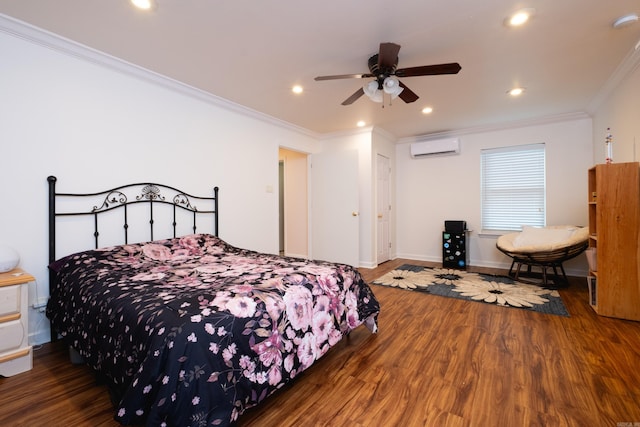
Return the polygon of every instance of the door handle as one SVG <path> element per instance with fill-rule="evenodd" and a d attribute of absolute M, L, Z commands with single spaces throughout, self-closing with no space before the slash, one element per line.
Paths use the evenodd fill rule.
<path fill-rule="evenodd" d="M 353 217 L 357 217 L 359 214 L 358 212 L 354 211 L 353 210 L 352 215 Z"/>

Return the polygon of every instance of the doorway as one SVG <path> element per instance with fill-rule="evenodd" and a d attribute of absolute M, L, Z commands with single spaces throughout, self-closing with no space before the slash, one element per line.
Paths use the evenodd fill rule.
<path fill-rule="evenodd" d="M 281 230 L 285 256 L 320 259 L 357 266 L 359 262 L 359 230 L 360 224 L 359 199 L 358 150 L 323 151 L 312 155 L 286 149 L 279 148 L 279 159 L 282 163 L 282 172 L 280 197 L 282 197 Z"/>
<path fill-rule="evenodd" d="M 291 150 L 279 148 L 279 246 L 281 255 L 304 258 L 308 258 L 308 220 L 309 216 L 308 209 L 308 183 L 307 170 L 308 158 L 307 154 Z"/>
<path fill-rule="evenodd" d="M 376 225 L 377 229 L 377 252 L 376 263 L 380 264 L 389 260 L 391 243 L 390 238 L 390 212 L 391 208 L 390 197 L 390 178 L 391 174 L 390 159 L 378 153 L 376 161 L 376 169 L 377 183 L 376 187 L 377 213 Z"/>

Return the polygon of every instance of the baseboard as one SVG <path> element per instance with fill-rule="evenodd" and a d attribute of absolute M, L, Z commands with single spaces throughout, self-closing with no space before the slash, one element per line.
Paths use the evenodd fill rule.
<path fill-rule="evenodd" d="M 374 262 L 366 262 L 360 261 L 359 264 L 359 268 L 374 268 L 378 266 L 378 264 Z"/>
<path fill-rule="evenodd" d="M 34 332 L 34 333 L 29 334 L 28 341 L 30 345 L 35 346 L 43 344 L 51 341 L 50 330 L 48 324 L 47 327 Z"/>
<path fill-rule="evenodd" d="M 420 261 L 433 262 L 442 262 L 442 258 L 440 257 L 430 257 L 422 255 L 416 254 L 399 253 L 398 255 L 397 253 L 397 258 L 407 259 Z"/>
<path fill-rule="evenodd" d="M 470 267 L 471 266 L 500 269 L 509 271 L 512 262 L 500 262 L 484 261 L 471 259 L 469 262 Z M 442 257 L 431 257 L 422 255 L 410 254 L 398 254 L 398 258 L 401 258 L 411 260 L 442 263 Z M 566 276 L 587 277 L 588 275 L 588 270 L 577 268 L 565 268 Z"/>
<path fill-rule="evenodd" d="M 309 258 L 308 255 L 304 254 L 306 255 L 291 253 L 285 253 L 285 256 L 289 257 L 298 258 L 307 259 Z"/>

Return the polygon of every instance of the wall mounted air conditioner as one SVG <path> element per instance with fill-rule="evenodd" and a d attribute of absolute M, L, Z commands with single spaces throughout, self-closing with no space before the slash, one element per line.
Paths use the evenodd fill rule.
<path fill-rule="evenodd" d="M 411 157 L 416 158 L 439 155 L 454 154 L 458 154 L 460 151 L 460 143 L 459 138 L 449 138 L 447 139 L 443 139 L 417 142 L 411 144 L 410 149 Z"/>

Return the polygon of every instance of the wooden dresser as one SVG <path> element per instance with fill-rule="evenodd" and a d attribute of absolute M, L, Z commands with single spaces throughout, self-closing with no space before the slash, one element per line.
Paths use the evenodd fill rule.
<path fill-rule="evenodd" d="M 33 276 L 18 268 L 8 272 L 0 273 L 0 376 L 10 376 L 30 370 L 32 366 L 32 348 L 28 342 L 28 283 L 36 281 Z"/>
<path fill-rule="evenodd" d="M 591 261 L 588 280 L 591 306 L 600 315 L 630 320 L 640 321 L 640 162 L 600 164 L 588 170 L 589 206 L 589 249 L 594 255 Z"/>

